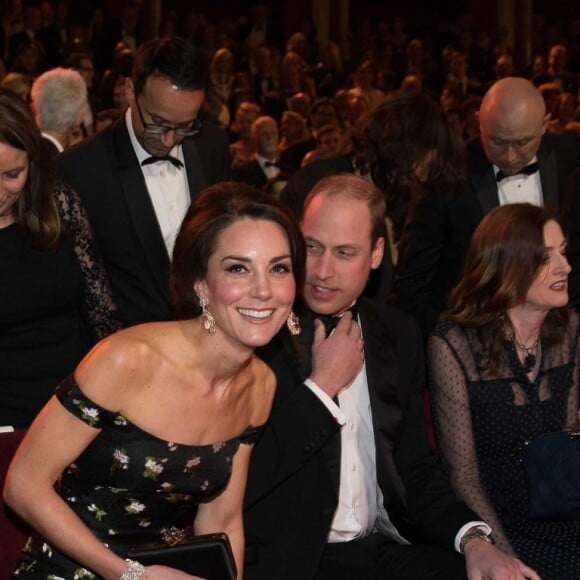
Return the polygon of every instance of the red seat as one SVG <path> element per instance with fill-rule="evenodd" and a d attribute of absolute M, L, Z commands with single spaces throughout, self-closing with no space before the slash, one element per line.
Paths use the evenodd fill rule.
<path fill-rule="evenodd" d="M 25 543 L 30 532 L 29 528 L 9 507 L 4 504 L 0 493 L 0 578 L 9 578 L 14 569 L 19 552 Z M 7 471 L 13 456 L 25 433 L 25 430 L 19 430 L 14 432 L 0 433 L 0 481 L 3 487 Z"/>

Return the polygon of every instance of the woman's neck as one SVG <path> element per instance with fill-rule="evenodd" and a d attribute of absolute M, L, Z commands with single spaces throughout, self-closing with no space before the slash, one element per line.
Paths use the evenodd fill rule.
<path fill-rule="evenodd" d="M 13 215 L 12 214 L 8 214 L 6 215 L 0 215 L 0 229 L 6 228 L 7 227 L 13 224 L 15 220 Z"/>
<path fill-rule="evenodd" d="M 527 346 L 531 346 L 537 341 L 540 336 L 542 325 L 548 313 L 539 311 L 533 312 L 526 311 L 525 306 L 519 306 L 508 310 L 507 315 L 511 322 L 514 329 L 514 338 L 520 345 Z"/>

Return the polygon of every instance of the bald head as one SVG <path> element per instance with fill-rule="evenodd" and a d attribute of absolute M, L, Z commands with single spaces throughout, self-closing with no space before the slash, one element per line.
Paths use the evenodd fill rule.
<path fill-rule="evenodd" d="M 517 173 L 535 157 L 549 119 L 546 115 L 545 104 L 541 94 L 531 82 L 523 78 L 507 77 L 493 84 L 484 97 L 480 107 L 479 116 L 482 143 L 488 160 L 498 167 L 508 176 Z"/>

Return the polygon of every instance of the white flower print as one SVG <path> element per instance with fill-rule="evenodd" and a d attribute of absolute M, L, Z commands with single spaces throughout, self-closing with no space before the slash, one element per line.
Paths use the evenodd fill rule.
<path fill-rule="evenodd" d="M 125 450 L 121 448 L 122 449 L 115 449 L 113 455 L 113 462 L 111 468 L 111 474 L 117 469 L 127 470 L 129 466 L 130 459 Z"/>
<path fill-rule="evenodd" d="M 147 456 L 145 464 L 145 471 L 143 472 L 143 476 L 148 479 L 157 480 L 159 474 L 161 474 L 164 470 L 163 464 L 168 460 L 166 458 L 160 459 L 151 456 Z"/>
<path fill-rule="evenodd" d="M 121 415 L 117 415 L 114 420 L 114 424 L 117 426 L 126 426 L 128 423 L 126 419 L 126 418 Z"/>
<path fill-rule="evenodd" d="M 79 409 L 81 410 L 82 416 L 81 418 L 92 426 L 94 426 L 99 420 L 99 409 L 79 405 Z"/>
<path fill-rule="evenodd" d="M 221 442 L 213 444 L 212 448 L 214 453 L 217 453 L 226 446 L 226 443 L 224 442 Z"/>
<path fill-rule="evenodd" d="M 95 514 L 95 518 L 100 521 L 101 521 L 103 517 L 107 515 L 107 512 L 98 507 L 97 505 L 93 503 L 87 507 L 88 511 Z"/>
<path fill-rule="evenodd" d="M 183 471 L 184 473 L 188 473 L 191 477 L 194 477 L 195 473 L 195 467 L 197 467 L 201 462 L 201 458 L 200 456 L 196 456 L 187 461 L 187 462 Z"/>
<path fill-rule="evenodd" d="M 145 505 L 135 500 L 131 500 L 131 503 L 125 507 L 125 511 L 130 514 L 137 514 L 141 512 L 146 509 Z"/>

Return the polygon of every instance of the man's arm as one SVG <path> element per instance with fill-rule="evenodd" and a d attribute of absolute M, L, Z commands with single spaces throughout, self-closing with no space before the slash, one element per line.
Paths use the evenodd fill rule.
<path fill-rule="evenodd" d="M 339 431 L 340 425 L 334 405 L 303 382 L 296 371 L 296 361 L 280 343 L 277 348 L 270 349 L 264 359 L 276 374 L 278 383 L 271 415 L 263 434 L 255 446 L 251 459 L 245 503 L 245 507 L 249 508 L 278 484 L 295 473 Z M 312 372 L 309 378 L 330 399 L 354 380 L 362 365 L 362 342 L 358 324 L 352 321 L 351 314 L 346 312 L 330 337 L 325 338 L 324 327 L 320 321 L 316 322 L 315 338 L 312 348 Z"/>

